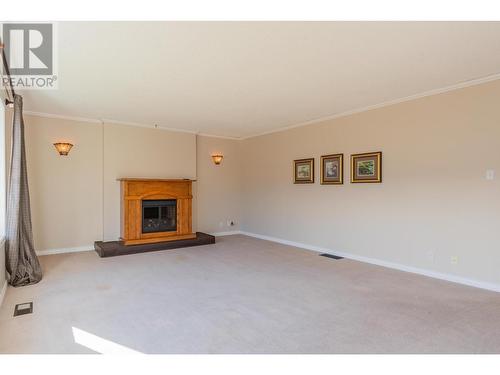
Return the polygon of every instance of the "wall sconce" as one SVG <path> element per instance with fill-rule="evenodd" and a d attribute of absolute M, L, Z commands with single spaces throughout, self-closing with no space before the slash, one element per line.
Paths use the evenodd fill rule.
<path fill-rule="evenodd" d="M 216 165 L 220 165 L 222 161 L 223 157 L 223 155 L 221 154 L 213 154 L 212 157 L 213 161 L 215 164 Z"/>
<path fill-rule="evenodd" d="M 61 156 L 67 156 L 69 152 L 73 146 L 73 144 L 69 143 L 55 143 L 53 144 Z"/>

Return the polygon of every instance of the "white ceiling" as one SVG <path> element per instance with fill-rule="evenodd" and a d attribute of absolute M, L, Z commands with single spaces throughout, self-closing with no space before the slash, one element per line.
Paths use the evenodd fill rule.
<path fill-rule="evenodd" d="M 25 91 L 25 110 L 58 115 L 111 120 L 187 130 L 222 136 L 245 137 L 322 118 L 500 73 L 500 22 L 197 22 L 65 22 L 58 25 L 59 90 Z"/>

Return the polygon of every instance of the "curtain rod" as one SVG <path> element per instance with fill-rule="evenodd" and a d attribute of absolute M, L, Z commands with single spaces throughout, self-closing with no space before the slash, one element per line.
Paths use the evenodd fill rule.
<path fill-rule="evenodd" d="M 2 77 L 4 76 L 7 78 L 8 84 L 5 88 L 7 94 L 7 98 L 5 99 L 5 103 L 7 106 L 12 104 L 14 103 L 15 93 L 14 89 L 11 84 L 11 79 L 10 72 L 5 53 L 4 46 L 0 37 L 0 45 L 1 57 L 3 65 L 3 71 L 4 73 Z M 12 100 L 9 99 L 9 90 L 10 88 L 10 93 Z"/>

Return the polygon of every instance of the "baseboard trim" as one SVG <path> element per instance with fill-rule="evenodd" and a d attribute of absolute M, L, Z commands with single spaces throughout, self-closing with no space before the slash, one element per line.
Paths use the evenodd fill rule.
<path fill-rule="evenodd" d="M 242 234 L 243 233 L 239 230 L 235 230 L 233 231 L 229 231 L 221 232 L 209 233 L 212 235 L 216 237 L 221 236 L 225 236 L 238 234 Z"/>
<path fill-rule="evenodd" d="M 0 291 L 0 307 L 2 306 L 6 293 L 8 284 L 6 279 L 5 281 L 4 279 L 4 283 L 1 290 Z"/>
<path fill-rule="evenodd" d="M 317 252 L 326 253 L 362 262 L 398 270 L 417 274 L 442 280 L 496 292 L 500 292 L 500 284 L 485 282 L 477 280 L 420 268 L 409 266 L 402 264 L 386 261 L 374 258 L 367 257 L 340 251 L 334 251 L 330 249 L 322 247 L 278 238 L 244 231 L 240 231 L 241 234 L 256 238 L 270 241 L 287 245 L 301 248 Z"/>
<path fill-rule="evenodd" d="M 36 251 L 36 255 L 40 256 L 69 253 L 80 252 L 91 251 L 95 250 L 93 245 L 89 245 L 87 246 L 76 247 L 70 248 L 65 248 L 49 249 Z"/>

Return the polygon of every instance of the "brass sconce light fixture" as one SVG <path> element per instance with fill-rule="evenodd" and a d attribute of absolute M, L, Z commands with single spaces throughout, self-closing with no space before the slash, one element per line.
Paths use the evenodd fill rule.
<path fill-rule="evenodd" d="M 212 157 L 213 161 L 215 164 L 216 165 L 220 165 L 222 161 L 223 157 L 223 155 L 221 154 L 213 154 Z"/>
<path fill-rule="evenodd" d="M 54 143 L 54 146 L 61 156 L 67 156 L 69 152 L 73 146 L 74 145 L 70 143 L 66 143 L 61 142 L 57 143 Z"/>

